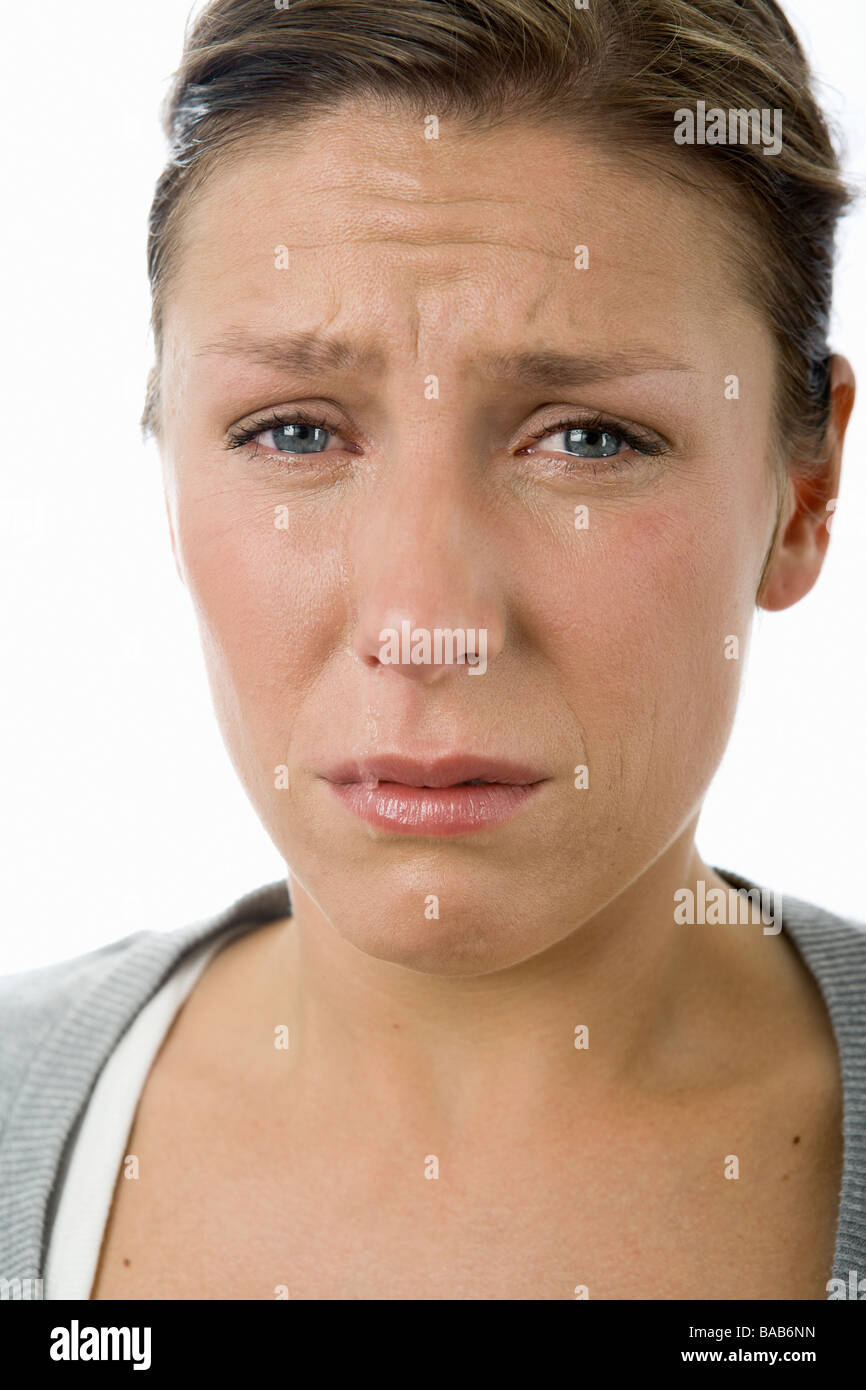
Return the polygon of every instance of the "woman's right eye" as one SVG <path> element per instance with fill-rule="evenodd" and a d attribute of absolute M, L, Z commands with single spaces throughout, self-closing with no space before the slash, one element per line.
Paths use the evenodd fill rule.
<path fill-rule="evenodd" d="M 328 440 L 337 440 L 337 450 L 348 448 L 347 442 L 334 432 L 326 422 L 299 412 L 289 416 L 273 417 L 234 429 L 229 435 L 229 448 L 239 448 L 249 444 L 277 454 L 294 455 L 312 455 L 328 452 Z"/>
<path fill-rule="evenodd" d="M 305 453 L 317 453 L 325 450 L 330 431 L 323 427 L 299 423 L 286 423 L 264 432 L 266 444 L 282 452 Z"/>

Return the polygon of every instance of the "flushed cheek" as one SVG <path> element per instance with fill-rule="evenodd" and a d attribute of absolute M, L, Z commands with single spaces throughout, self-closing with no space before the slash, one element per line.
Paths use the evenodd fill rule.
<path fill-rule="evenodd" d="M 535 621 L 537 638 L 544 643 L 584 735 L 590 776 L 619 802 L 621 811 L 646 809 L 648 796 L 676 821 L 708 784 L 722 755 L 734 715 L 752 610 L 750 587 L 744 579 L 745 558 L 733 556 L 705 518 L 696 519 L 693 510 L 648 506 L 598 518 L 593 540 L 578 551 L 560 549 L 533 587 L 548 596 Z"/>

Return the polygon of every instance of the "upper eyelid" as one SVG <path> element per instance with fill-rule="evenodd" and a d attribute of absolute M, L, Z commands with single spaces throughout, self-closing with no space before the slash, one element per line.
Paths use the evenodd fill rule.
<path fill-rule="evenodd" d="M 230 426 L 225 435 L 225 442 L 230 447 L 236 446 L 238 442 L 253 443 L 258 435 L 276 428 L 285 423 L 308 423 L 312 426 L 325 429 L 332 435 L 341 436 L 348 432 L 342 426 L 338 427 L 324 418 L 327 412 L 305 407 L 298 406 L 283 409 L 278 407 L 272 410 L 263 412 L 260 418 L 247 421 L 240 421 Z"/>
<path fill-rule="evenodd" d="M 588 410 L 581 419 L 580 413 L 574 416 L 566 415 L 541 427 L 537 430 L 527 432 L 533 437 L 540 437 L 565 431 L 570 427 L 580 429 L 603 429 L 624 434 L 658 437 L 661 443 L 661 436 L 657 436 L 656 432 L 642 426 L 622 421 L 604 412 Z"/>
<path fill-rule="evenodd" d="M 596 412 L 582 420 L 566 418 L 545 427 L 534 433 L 532 437 L 537 440 L 542 439 L 551 434 L 566 432 L 571 428 L 593 430 L 618 435 L 629 448 L 648 457 L 668 455 L 673 452 L 673 446 L 670 441 L 656 431 L 643 426 L 624 423 L 602 412 Z M 536 452 L 546 452 L 542 449 Z"/>

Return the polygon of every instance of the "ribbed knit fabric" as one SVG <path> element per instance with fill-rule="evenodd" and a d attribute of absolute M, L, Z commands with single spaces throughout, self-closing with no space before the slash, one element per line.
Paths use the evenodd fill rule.
<path fill-rule="evenodd" d="M 213 919 L 167 933 L 144 931 L 70 961 L 0 979 L 0 1281 L 41 1280 L 47 1242 L 66 1159 L 80 1121 L 104 1063 L 141 1009 L 196 946 L 225 935 L 239 935 L 292 913 L 287 881 L 281 880 L 249 893 Z M 843 1174 L 832 1277 L 848 1284 L 851 1270 L 866 1278 L 866 924 L 846 920 L 799 899 L 783 898 L 783 926 L 819 986 L 826 1003 L 839 1050 L 844 1110 Z M 771 891 L 725 869 L 715 871 L 736 888 L 759 889 L 763 900 L 776 901 Z M 19 1297 L 39 1297 L 25 1286 Z"/>
<path fill-rule="evenodd" d="M 69 1145 L 101 1069 L 127 1027 L 183 958 L 199 943 L 241 927 L 251 930 L 291 912 L 287 881 L 282 880 L 252 892 L 212 919 L 170 932 L 142 931 L 71 961 L 0 979 L 0 1280 L 42 1280 L 47 1233 L 53 1214 L 57 1183 Z"/>
<path fill-rule="evenodd" d="M 795 898 L 783 898 L 783 930 L 793 941 L 806 965 L 817 982 L 828 1009 L 839 1053 L 843 1094 L 843 1172 L 832 1278 L 849 1282 L 850 1271 L 858 1271 L 859 1280 L 866 1277 L 866 923 L 841 918 L 814 905 Z M 716 869 L 718 874 L 739 889 L 756 886 L 731 871 Z M 772 903 L 772 893 L 762 886 L 759 891 Z"/>

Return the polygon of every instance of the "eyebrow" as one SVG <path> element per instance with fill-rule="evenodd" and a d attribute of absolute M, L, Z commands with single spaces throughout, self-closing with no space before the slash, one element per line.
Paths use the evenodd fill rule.
<path fill-rule="evenodd" d="M 548 350 L 482 354 L 473 364 L 495 379 L 531 387 L 579 385 L 655 372 L 695 373 L 694 367 L 659 351 L 639 346 L 601 355 L 577 354 Z M 197 351 L 197 357 L 220 355 L 244 358 L 265 366 L 307 377 L 331 371 L 383 371 L 386 360 L 382 350 L 374 344 L 357 343 L 311 331 L 260 339 L 242 330 L 231 330 L 223 337 Z"/>
<path fill-rule="evenodd" d="M 694 373 L 695 367 L 662 353 L 644 348 L 634 348 L 601 355 L 584 354 L 579 355 L 554 351 L 537 351 L 486 355 L 479 360 L 490 376 L 530 386 L 551 386 L 580 385 L 661 371 L 668 372 Z"/>
<path fill-rule="evenodd" d="M 312 331 L 281 335 L 271 338 L 257 338 L 242 330 L 231 330 L 222 338 L 206 345 L 196 353 L 197 357 L 220 355 L 247 358 L 262 365 L 308 377 L 328 371 L 381 370 L 384 365 L 384 357 L 380 349 L 372 345 L 358 345 L 344 339 L 331 337 Z"/>

